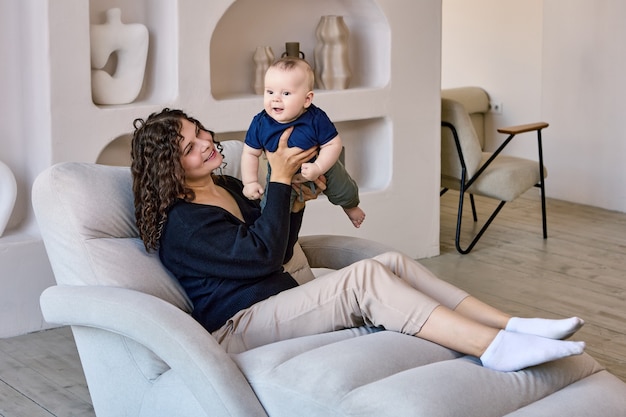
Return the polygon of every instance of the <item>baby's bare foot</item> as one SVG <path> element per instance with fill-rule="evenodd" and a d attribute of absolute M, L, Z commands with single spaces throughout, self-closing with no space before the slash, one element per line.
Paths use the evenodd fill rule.
<path fill-rule="evenodd" d="M 359 228 L 364 220 L 365 218 L 365 213 L 361 208 L 357 206 L 358 207 L 348 208 L 349 209 L 344 208 L 345 213 L 346 213 L 352 222 L 354 226 L 354 227 Z"/>

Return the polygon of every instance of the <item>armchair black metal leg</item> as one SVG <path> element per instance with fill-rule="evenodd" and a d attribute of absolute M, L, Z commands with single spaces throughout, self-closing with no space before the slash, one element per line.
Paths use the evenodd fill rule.
<path fill-rule="evenodd" d="M 545 196 L 543 187 L 541 187 L 541 214 L 543 222 L 543 238 L 546 239 L 548 238 L 548 222 L 546 218 L 546 196 Z"/>
<path fill-rule="evenodd" d="M 547 216 L 546 211 L 545 190 L 544 167 L 543 162 L 542 141 L 541 130 L 537 130 L 538 146 L 539 165 L 540 175 L 540 183 L 539 185 L 541 193 L 542 216 L 543 236 L 544 239 L 547 239 Z"/>
<path fill-rule="evenodd" d="M 540 183 L 535 186 L 539 188 L 540 188 L 541 200 L 542 220 L 543 234 L 543 238 L 547 240 L 547 211 L 546 207 L 545 186 L 543 177 L 542 175 Z"/>
<path fill-rule="evenodd" d="M 473 194 L 470 194 L 470 199 L 472 211 L 473 217 L 474 222 L 477 222 L 477 215 L 475 203 L 474 196 Z"/>
<path fill-rule="evenodd" d="M 462 221 L 463 208 L 464 200 L 464 192 L 460 191 L 458 212 L 457 217 L 457 223 L 455 239 L 455 246 L 458 252 L 462 254 L 468 254 L 473 248 L 477 243 L 489 226 L 506 203 L 506 201 L 501 201 L 494 211 L 492 213 L 486 222 L 479 231 L 474 237 L 470 244 L 464 250 L 460 244 L 460 240 Z M 470 193 L 470 199 L 473 200 L 473 197 Z"/>
<path fill-rule="evenodd" d="M 541 196 L 542 214 L 543 236 L 544 239 L 547 239 L 548 235 L 547 234 L 547 221 L 546 206 L 545 195 L 545 191 L 543 183 L 543 179 L 542 181 L 541 190 Z"/>

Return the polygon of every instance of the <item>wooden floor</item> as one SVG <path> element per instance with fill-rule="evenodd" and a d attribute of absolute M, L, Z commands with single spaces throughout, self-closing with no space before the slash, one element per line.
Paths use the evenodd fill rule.
<path fill-rule="evenodd" d="M 0 339 L 0 417 L 45 417 L 56 416 L 91 417 L 95 415 L 70 328 L 65 327 L 6 339 Z"/>
<path fill-rule="evenodd" d="M 421 261 L 439 276 L 491 304 L 514 315 L 559 318 L 577 315 L 583 318 L 587 324 L 575 335 L 577 339 L 586 341 L 588 352 L 615 375 L 626 381 L 626 214 L 555 200 L 547 200 L 548 239 L 542 239 L 539 189 L 533 189 L 519 199 L 506 205 L 473 250 L 467 255 L 459 255 L 454 248 L 454 237 L 459 193 L 449 192 L 441 198 L 441 256 Z M 491 199 L 477 199 L 480 226 L 495 205 Z M 469 242 L 468 236 L 474 226 L 468 204 L 461 242 Z"/>
<path fill-rule="evenodd" d="M 473 251 L 467 255 L 459 255 L 454 248 L 454 227 L 458 194 L 450 192 L 441 199 L 441 256 L 420 261 L 440 276 L 487 302 L 516 315 L 560 318 L 579 314 L 587 323 L 575 336 L 587 342 L 587 351 L 615 375 L 626 381 L 626 215 L 554 200 L 548 200 L 548 240 L 541 239 L 540 209 L 535 189 L 528 194 L 506 206 Z M 8 339 L 0 339 L 0 417 L 94 416 L 88 393 L 71 333 L 66 327 Z M 492 207 L 491 202 L 479 199 L 479 220 L 485 218 L 483 209 Z M 466 221 L 467 231 L 473 227 L 471 221 Z"/>

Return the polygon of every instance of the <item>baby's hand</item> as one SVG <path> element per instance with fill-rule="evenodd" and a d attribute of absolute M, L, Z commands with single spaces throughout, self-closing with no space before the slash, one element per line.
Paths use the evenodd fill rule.
<path fill-rule="evenodd" d="M 256 200 L 260 199 L 264 192 L 264 189 L 259 182 L 253 182 L 248 184 L 244 185 L 243 192 L 244 196 L 251 200 Z"/>
<path fill-rule="evenodd" d="M 323 174 L 322 170 L 317 164 L 313 163 L 303 163 L 301 169 L 301 173 L 303 177 L 310 181 L 313 181 Z"/>

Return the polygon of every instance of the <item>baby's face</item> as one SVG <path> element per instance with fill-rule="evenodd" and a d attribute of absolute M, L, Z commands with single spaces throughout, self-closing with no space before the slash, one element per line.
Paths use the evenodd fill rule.
<path fill-rule="evenodd" d="M 307 77 L 305 71 L 301 68 L 296 67 L 289 70 L 285 70 L 277 68 L 270 68 L 267 72 L 265 76 L 264 108 L 268 115 L 280 123 L 287 123 L 293 121 L 301 115 L 312 102 L 313 92 L 308 89 Z"/>

